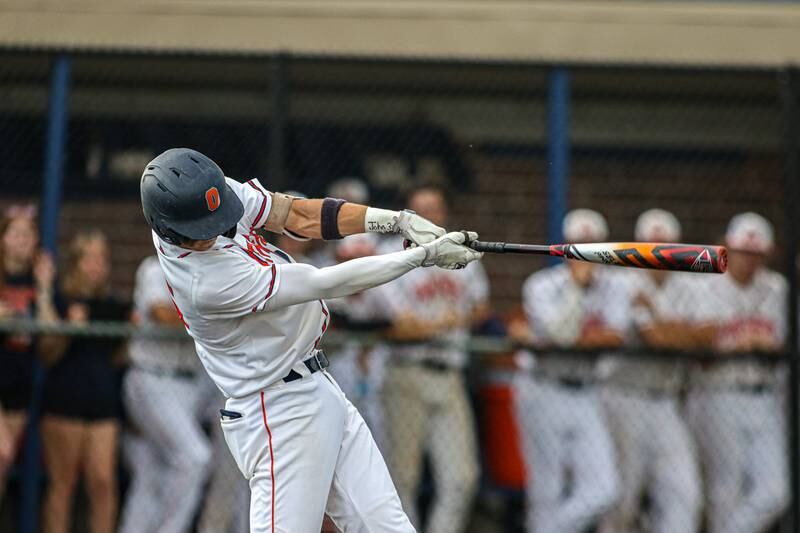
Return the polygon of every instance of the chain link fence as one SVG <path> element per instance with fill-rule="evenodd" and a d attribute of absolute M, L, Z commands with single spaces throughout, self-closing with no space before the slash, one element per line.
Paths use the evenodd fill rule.
<path fill-rule="evenodd" d="M 508 64 L 315 57 L 87 54 L 71 55 L 63 188 L 55 273 L 48 275 L 28 205 L 38 203 L 45 163 L 52 55 L 2 50 L 0 61 L 0 118 L 4 223 L 0 285 L 3 421 L 0 432 L 0 531 L 247 532 L 249 491 L 222 439 L 218 420 L 223 398 L 206 376 L 177 323 L 140 210 L 138 180 L 146 163 L 166 148 L 187 145 L 207 154 L 238 181 L 258 178 L 267 189 L 413 209 L 448 228 L 476 230 L 483 239 L 516 242 L 669 241 L 728 244 L 730 269 L 726 275 L 662 274 L 518 256 L 491 256 L 463 271 L 421 270 L 365 294 L 330 302 L 334 327 L 325 341 L 335 378 L 366 420 L 386 460 L 405 508 L 420 531 L 517 532 L 789 532 L 798 452 L 790 406 L 798 386 L 789 364 L 794 356 L 794 228 L 786 206 L 795 195 L 786 124 L 793 112 L 779 71 L 628 66 Z M 296 259 L 324 267 L 355 257 L 401 249 L 394 239 L 349 238 L 337 243 L 304 243 L 282 237 L 271 240 Z M 557 154 L 567 155 L 568 169 L 553 164 Z M 567 83 L 552 83 L 559 70 Z"/>

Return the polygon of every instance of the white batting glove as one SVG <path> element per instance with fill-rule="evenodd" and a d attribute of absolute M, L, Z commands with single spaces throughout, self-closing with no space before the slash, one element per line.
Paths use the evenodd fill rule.
<path fill-rule="evenodd" d="M 399 211 L 393 211 L 369 207 L 365 219 L 366 232 L 400 234 L 407 240 L 416 245 L 426 244 L 444 235 L 447 231 L 424 218 L 409 210 Z"/>
<path fill-rule="evenodd" d="M 472 261 L 479 260 L 484 254 L 471 249 L 464 245 L 466 238 L 465 232 L 452 232 L 420 246 L 426 251 L 426 256 L 422 263 L 422 266 L 437 266 L 441 268 L 454 270 L 463 268 Z M 474 232 L 467 232 L 470 241 L 478 239 L 478 234 Z"/>

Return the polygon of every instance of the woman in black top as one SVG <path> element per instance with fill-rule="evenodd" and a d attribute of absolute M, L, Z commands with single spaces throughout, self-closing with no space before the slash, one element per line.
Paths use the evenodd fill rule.
<path fill-rule="evenodd" d="M 66 533 L 71 522 L 71 510 L 74 491 L 80 476 L 84 476 L 90 504 L 90 523 L 92 533 L 111 533 L 115 526 L 117 507 L 117 487 L 116 480 L 118 433 L 119 380 L 114 358 L 122 342 L 118 339 L 98 337 L 73 337 L 64 355 L 49 369 L 45 385 L 44 412 L 42 427 L 45 461 L 50 475 L 44 509 L 44 532 L 49 533 Z M 70 323 L 82 324 L 91 321 L 123 321 L 128 319 L 129 307 L 109 294 L 109 253 L 106 239 L 99 231 L 78 234 L 72 242 L 61 289 Z"/>
<path fill-rule="evenodd" d="M 7 208 L 0 222 L 0 320 L 21 319 L 37 319 L 43 322 L 58 321 L 58 314 L 53 303 L 53 284 L 55 272 L 52 260 L 47 254 L 38 251 L 39 242 L 35 206 L 14 206 Z M 27 421 L 27 410 L 30 404 L 34 363 L 37 356 L 49 358 L 56 356 L 63 347 L 60 337 L 5 333 L 0 333 L 0 500 L 2 496 L 7 472 L 20 446 L 23 432 Z"/>

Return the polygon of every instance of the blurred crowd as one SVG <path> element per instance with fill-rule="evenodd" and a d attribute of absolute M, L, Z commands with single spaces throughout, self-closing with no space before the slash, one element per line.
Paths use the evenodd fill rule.
<path fill-rule="evenodd" d="M 756 533 L 770 530 L 786 509 L 789 497 L 785 418 L 786 373 L 780 359 L 787 334 L 787 282 L 765 266 L 775 242 L 771 223 L 756 213 L 743 213 L 730 220 L 724 239 L 729 249 L 729 272 L 723 275 L 639 271 L 567 261 L 533 272 L 521 288 L 521 312 L 501 320 L 489 307 L 490 281 L 479 262 L 462 270 L 418 269 L 387 285 L 329 303 L 336 329 L 376 334 L 383 340 L 368 347 L 354 339 L 330 354 L 331 372 L 364 416 L 384 454 L 405 509 L 421 532 L 455 533 L 469 530 L 484 463 L 466 369 L 480 365 L 467 350 L 474 333 L 507 335 L 521 348 L 514 358 L 513 412 L 526 474 L 525 530 L 534 533 L 629 532 L 678 533 Z M 91 533 L 247 532 L 248 487 L 228 454 L 217 421 L 223 398 L 204 373 L 188 339 L 156 339 L 143 333 L 131 339 L 0 333 L 0 494 L 22 446 L 36 363 L 46 369 L 40 408 L 46 487 L 42 512 L 43 532 L 70 532 L 77 487 L 86 488 Z M 61 254 L 60 269 L 39 246 L 35 208 L 15 205 L 6 211 L 0 225 L 0 318 L 34 318 L 42 322 L 130 321 L 138 325 L 182 327 L 155 256 L 145 259 L 138 269 L 132 303 L 117 297 L 109 285 L 111 259 L 106 236 L 95 230 L 79 233 Z M 364 234 L 325 244 L 277 237 L 276 245 L 297 261 L 325 266 L 402 247 L 396 239 Z M 652 208 L 639 216 L 631 236 L 638 241 L 680 242 L 685 237 L 674 214 Z M 609 239 L 609 229 L 602 213 L 576 208 L 563 219 L 565 242 L 597 242 Z M 405 205 L 438 225 L 448 226 L 447 194 L 433 185 L 413 190 Z M 333 185 L 329 195 L 368 204 L 368 189 L 357 180 L 344 180 Z"/>

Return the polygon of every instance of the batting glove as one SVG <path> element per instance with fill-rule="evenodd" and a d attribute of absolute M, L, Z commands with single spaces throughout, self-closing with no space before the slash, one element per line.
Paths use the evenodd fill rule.
<path fill-rule="evenodd" d="M 483 253 L 478 252 L 464 245 L 467 238 L 471 241 L 478 239 L 478 234 L 474 232 L 451 232 L 428 243 L 420 245 L 427 254 L 421 266 L 437 266 L 441 268 L 454 270 L 463 268 L 469 263 L 473 261 L 478 260 L 483 256 Z"/>
<path fill-rule="evenodd" d="M 428 243 L 444 235 L 447 231 L 424 218 L 409 210 L 393 211 L 369 207 L 367 211 L 365 221 L 366 231 L 371 232 L 400 234 L 408 241 L 413 244 L 420 245 Z"/>

